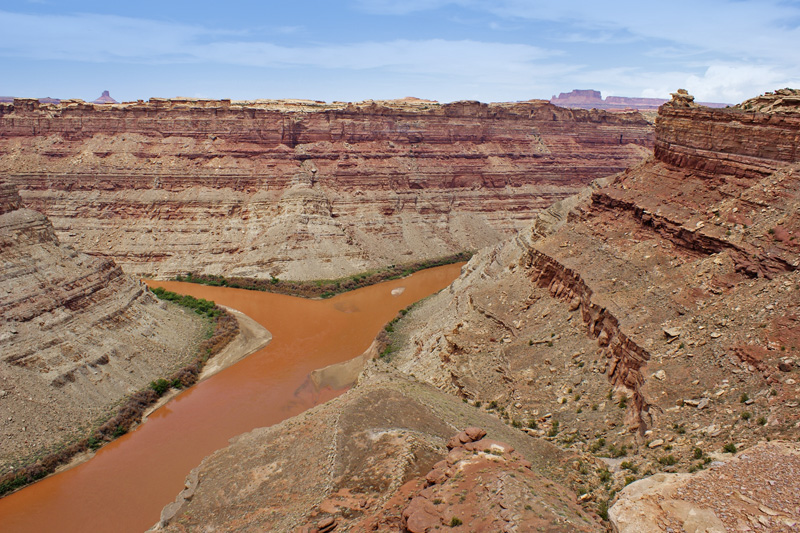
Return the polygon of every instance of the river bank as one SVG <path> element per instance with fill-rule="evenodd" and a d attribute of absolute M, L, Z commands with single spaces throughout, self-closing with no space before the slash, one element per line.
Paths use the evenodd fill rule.
<path fill-rule="evenodd" d="M 92 458 L 99 449 L 132 430 L 144 421 L 145 416 L 177 394 L 185 387 L 190 386 L 203 377 L 202 371 L 209 359 L 219 354 L 223 354 L 223 361 L 216 364 L 207 375 L 219 370 L 228 360 L 230 365 L 264 345 L 265 335 L 258 328 L 265 329 L 250 319 L 242 320 L 248 330 L 244 335 L 240 335 L 240 317 L 220 307 L 211 319 L 212 330 L 209 337 L 198 343 L 194 358 L 167 378 L 158 379 L 146 387 L 122 399 L 118 407 L 113 408 L 86 432 L 37 458 L 32 458 L 30 462 L 0 476 L 0 497 L 7 495 L 41 479 L 67 470 Z M 154 384 L 158 382 L 170 383 L 162 392 Z M 235 346 L 227 348 L 238 339 Z"/>
<path fill-rule="evenodd" d="M 275 336 L 267 346 L 188 389 L 148 416 L 147 422 L 105 446 L 89 461 L 0 499 L 0 522 L 5 532 L 110 530 L 140 532 L 158 521 L 162 508 L 182 490 L 187 473 L 215 450 L 228 445 L 231 438 L 258 427 L 271 426 L 341 394 L 343 390 L 304 386 L 313 370 L 351 359 L 367 350 L 377 334 L 401 309 L 449 285 L 460 272 L 460 265 L 448 265 L 326 299 L 304 299 L 275 294 L 174 282 L 156 282 L 167 290 L 190 295 L 240 310 L 264 326 Z"/>
<path fill-rule="evenodd" d="M 371 270 L 343 278 L 300 281 L 282 280 L 276 277 L 265 279 L 198 274 L 187 272 L 185 276 L 176 276 L 175 281 L 194 283 L 205 285 L 253 290 L 306 298 L 329 298 L 339 294 L 387 281 L 404 278 L 416 272 L 440 266 L 466 262 L 475 254 L 471 251 L 465 251 L 434 259 L 419 261 L 397 265 L 390 265 L 383 268 Z"/>

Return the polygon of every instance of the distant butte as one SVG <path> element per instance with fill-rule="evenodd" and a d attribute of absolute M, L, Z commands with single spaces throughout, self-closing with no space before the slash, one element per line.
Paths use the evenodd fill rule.
<path fill-rule="evenodd" d="M 108 90 L 102 92 L 101 96 L 91 103 L 98 104 L 114 104 L 119 103 L 111 97 Z"/>
<path fill-rule="evenodd" d="M 562 93 L 550 99 L 550 103 L 562 107 L 570 108 L 616 110 L 629 110 L 633 109 L 641 111 L 656 110 L 669 100 L 657 98 L 637 98 L 618 96 L 609 96 L 603 99 L 600 92 L 595 90 L 574 90 L 568 93 Z M 729 104 L 704 102 L 699 104 L 707 107 L 716 108 L 725 107 Z"/>

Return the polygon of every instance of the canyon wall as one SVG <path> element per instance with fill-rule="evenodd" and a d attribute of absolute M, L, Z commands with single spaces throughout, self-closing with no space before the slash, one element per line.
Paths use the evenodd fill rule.
<path fill-rule="evenodd" d="M 290 279 L 337 277 L 380 266 L 442 256 L 495 243 L 527 224 L 538 210 L 579 190 L 592 179 L 615 173 L 642 159 L 653 142 L 652 126 L 640 114 L 560 109 L 542 101 L 502 104 L 459 102 L 443 105 L 419 100 L 328 104 L 305 101 L 259 101 L 253 102 L 161 100 L 114 105 L 95 105 L 66 100 L 57 105 L 17 99 L 10 105 L 0 105 L 0 171 L 9 175 L 29 205 L 49 216 L 60 239 L 94 255 L 110 257 L 131 274 L 164 277 L 186 272 L 267 278 L 272 275 Z"/>
<path fill-rule="evenodd" d="M 337 527 L 391 525 L 421 532 L 452 524 L 479 531 L 486 506 L 507 523 L 493 523 L 490 530 L 539 527 L 519 491 L 529 477 L 524 465 L 516 465 L 516 474 L 498 476 L 482 461 L 495 452 L 495 466 L 515 463 L 507 447 L 481 444 L 465 459 L 458 446 L 471 440 L 472 427 L 448 442 L 447 456 L 429 416 L 459 398 L 442 419 L 454 429 L 505 421 L 515 447 L 536 446 L 538 459 L 552 466 L 544 487 L 569 486 L 589 515 L 583 523 L 588 530 L 603 528 L 600 518 L 610 518 L 618 526 L 690 529 L 700 524 L 733 530 L 743 524 L 759 524 L 776 531 L 795 526 L 796 491 L 796 475 L 767 468 L 779 461 L 794 468 L 796 447 L 757 447 L 726 469 L 746 494 L 732 512 L 719 512 L 722 501 L 730 500 L 730 477 L 680 474 L 682 486 L 661 472 L 694 472 L 740 448 L 771 439 L 798 440 L 800 424 L 797 396 L 800 365 L 800 161 L 791 155 L 800 141 L 800 127 L 791 109 L 771 117 L 737 108 L 720 114 L 695 104 L 681 92 L 660 109 L 655 156 L 612 177 L 595 180 L 591 186 L 538 212 L 530 225 L 505 242 L 478 251 L 451 287 L 416 305 L 388 328 L 388 344 L 347 394 L 277 427 L 253 431 L 205 460 L 187 479 L 187 489 L 165 512 L 161 527 L 178 532 L 184 523 L 284 525 L 305 524 L 303 531 L 328 531 Z M 323 457 L 330 461 L 326 474 L 296 478 Z M 572 457 L 548 459 L 544 440 Z M 313 442 L 305 454 L 294 453 L 299 434 Z M 459 502 L 473 505 L 469 518 L 462 525 Z M 470 487 L 470 465 L 479 465 L 481 476 Z M 764 124 L 780 124 L 780 135 L 759 129 Z M 346 443 L 361 431 L 369 445 Z M 457 494 L 446 489 L 457 477 L 464 483 Z M 576 529 L 576 521 L 551 521 L 551 525 Z M 416 439 L 439 443 L 439 455 Z M 269 496 L 291 492 L 286 504 Z M 401 414 L 410 408 L 416 414 L 410 421 Z M 380 409 L 353 408 L 354 402 Z"/>
<path fill-rule="evenodd" d="M 592 455 L 628 458 L 630 470 L 616 468 L 614 484 L 635 472 L 680 471 L 702 468 L 705 454 L 721 453 L 724 445 L 750 446 L 765 438 L 798 438 L 797 381 L 800 376 L 800 255 L 800 114 L 790 109 L 768 114 L 741 109 L 713 110 L 692 104 L 690 97 L 678 94 L 658 111 L 655 156 L 540 213 L 533 225 L 506 243 L 479 252 L 447 293 L 439 294 L 411 313 L 391 362 L 399 369 L 475 404 L 493 404 L 509 422 L 521 423 L 530 433 Z M 601 492 L 591 498 L 602 502 Z"/>
<path fill-rule="evenodd" d="M 145 387 L 152 380 L 166 375 L 192 359 L 206 327 L 198 317 L 160 303 L 141 283 L 128 276 L 110 259 L 90 256 L 61 244 L 47 218 L 35 211 L 25 208 L 14 187 L 0 182 L 0 367 L 1 470 L 4 474 L 9 466 L 53 450 L 55 446 L 84 435 L 91 424 L 95 423 L 126 395 Z"/>

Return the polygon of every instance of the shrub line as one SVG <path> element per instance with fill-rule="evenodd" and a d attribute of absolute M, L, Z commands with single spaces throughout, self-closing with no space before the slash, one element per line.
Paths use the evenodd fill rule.
<path fill-rule="evenodd" d="M 475 252 L 466 251 L 436 259 L 414 262 L 401 265 L 390 265 L 384 268 L 365 272 L 346 277 L 331 280 L 295 281 L 282 280 L 276 277 L 269 279 L 260 279 L 244 277 L 228 277 L 217 275 L 197 274 L 188 271 L 185 276 L 177 276 L 173 280 L 213 286 L 219 286 L 261 291 L 310 298 L 329 298 L 341 293 L 372 285 L 381 282 L 404 277 L 418 271 L 444 265 L 468 261 Z"/>

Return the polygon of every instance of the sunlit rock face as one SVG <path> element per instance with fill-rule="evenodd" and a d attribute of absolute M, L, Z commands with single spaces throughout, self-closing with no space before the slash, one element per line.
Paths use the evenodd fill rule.
<path fill-rule="evenodd" d="M 49 450 L 55 445 L 82 435 L 84 429 L 124 397 L 191 360 L 205 327 L 199 318 L 170 307 L 162 306 L 143 284 L 127 275 L 109 258 L 90 256 L 60 243 L 49 221 L 41 213 L 25 208 L 14 187 L 0 182 L 0 365 L 0 408 L 7 434 L 0 455 L 0 465 L 5 473 L 7 466 Z"/>
<path fill-rule="evenodd" d="M 8 173 L 28 205 L 49 216 L 60 239 L 90 253 L 113 258 L 127 273 L 165 277 L 188 271 L 266 278 L 271 275 L 297 279 L 338 277 L 378 266 L 440 256 L 495 243 L 528 224 L 538 210 L 573 193 L 593 179 L 615 173 L 642 159 L 653 142 L 653 126 L 639 114 L 561 109 L 543 101 L 502 104 L 459 102 L 444 105 L 418 100 L 328 104 L 305 101 L 239 102 L 153 99 L 146 103 L 91 105 L 76 100 L 44 105 L 34 100 L 15 99 L 13 104 L 0 105 L 0 172 Z"/>

